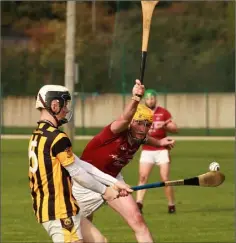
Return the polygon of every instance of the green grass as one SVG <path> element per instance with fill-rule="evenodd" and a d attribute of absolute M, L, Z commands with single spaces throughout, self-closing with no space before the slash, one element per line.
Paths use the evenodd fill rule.
<path fill-rule="evenodd" d="M 225 173 L 226 177 L 224 184 L 217 188 L 183 187 L 176 187 L 175 191 L 177 207 L 177 215 L 171 215 L 167 214 L 167 209 L 166 200 L 164 196 L 163 189 L 152 189 L 148 192 L 145 200 L 144 217 L 154 237 L 157 242 L 234 242 L 234 143 L 229 141 L 197 141 L 191 142 L 179 141 L 172 153 L 172 167 L 171 178 L 176 179 L 185 177 L 194 176 L 205 172 L 208 168 L 209 163 L 215 160 L 219 162 L 221 166 L 221 170 Z M 2 140 L 2 162 L 1 179 L 2 201 L 1 219 L 2 235 L 2 242 L 44 242 L 50 240 L 43 228 L 37 223 L 33 213 L 29 191 L 27 173 L 28 173 L 27 148 L 27 140 Z M 108 206 L 104 206 L 96 212 L 94 222 L 104 235 L 108 238 L 109 242 L 135 242 L 134 236 L 131 230 L 123 221 L 119 215 L 111 210 Z M 134 160 L 124 169 L 123 174 L 129 184 L 133 185 L 137 184 L 139 152 Z M 75 152 L 79 155 L 87 141 L 80 141 L 75 143 L 74 148 Z M 158 172 L 156 168 L 152 174 L 149 182 L 159 180 Z"/>
<path fill-rule="evenodd" d="M 179 136 L 226 136 L 235 136 L 235 129 L 233 128 L 212 129 L 200 128 L 182 128 L 180 129 L 179 130 L 179 134 L 176 135 Z M 2 134 L 31 134 L 34 127 L 2 127 Z M 87 128 L 77 127 L 75 131 L 76 135 L 95 135 L 99 132 L 100 132 L 102 128 L 101 127 Z"/>

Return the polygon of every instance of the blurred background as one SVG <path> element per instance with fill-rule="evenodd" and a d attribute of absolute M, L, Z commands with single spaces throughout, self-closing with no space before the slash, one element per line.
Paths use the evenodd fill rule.
<path fill-rule="evenodd" d="M 145 75 L 145 87 L 157 90 L 159 104 L 167 108 L 172 114 L 180 129 L 180 135 L 213 135 L 234 136 L 235 116 L 235 2 L 231 1 L 163 1 L 156 6 L 153 16 L 148 51 L 147 65 Z M 129 99 L 134 80 L 139 77 L 139 70 L 141 58 L 142 26 L 142 12 L 140 2 L 122 1 L 114 1 L 110 2 L 102 1 L 76 1 L 76 29 L 75 66 L 76 70 L 75 89 L 75 135 L 93 135 L 118 116 Z M 3 126 L 2 133 L 7 134 L 30 134 L 38 119 L 38 113 L 34 108 L 34 98 L 41 86 L 45 84 L 65 84 L 65 49 L 66 27 L 66 2 L 45 1 L 38 2 L 11 1 L 13 2 L 1 2 L 1 25 L 2 43 L 1 47 L 2 63 L 1 95 L 2 99 L 1 116 Z"/>

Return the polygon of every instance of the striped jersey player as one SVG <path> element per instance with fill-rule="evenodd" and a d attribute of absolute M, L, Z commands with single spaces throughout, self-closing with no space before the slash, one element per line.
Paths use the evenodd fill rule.
<path fill-rule="evenodd" d="M 119 194 L 118 190 L 124 190 L 129 191 L 130 189 L 127 185 L 108 175 L 99 170 L 90 164 L 80 160 L 73 154 L 71 141 L 65 133 L 59 129 L 61 125 L 68 122 L 71 116 L 70 104 L 71 98 L 69 91 L 66 87 L 57 85 L 45 85 L 39 90 L 36 101 L 36 107 L 40 112 L 40 120 L 30 139 L 28 151 L 29 161 L 29 183 L 34 212 L 39 223 L 41 223 L 52 239 L 53 242 L 79 243 L 86 242 L 94 242 L 94 238 L 101 243 L 107 241 L 89 220 L 81 218 L 78 205 L 72 193 L 72 180 L 77 183 L 102 195 L 103 199 L 110 200 L 116 198 Z M 116 191 L 110 186 L 115 186 Z"/>

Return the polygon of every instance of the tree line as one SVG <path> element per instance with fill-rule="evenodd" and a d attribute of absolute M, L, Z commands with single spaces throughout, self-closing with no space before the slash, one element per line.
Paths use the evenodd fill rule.
<path fill-rule="evenodd" d="M 154 88 L 161 92 L 234 92 L 234 59 L 235 55 L 234 44 L 234 2 L 174 2 L 164 2 L 156 7 L 153 17 L 149 44 L 145 82 L 147 87 Z M 104 93 L 108 92 L 123 93 L 129 92 L 135 78 L 139 77 L 140 54 L 142 31 L 142 15 L 140 2 L 124 2 L 96 2 L 96 22 L 92 24 L 92 2 L 77 2 L 76 49 L 76 60 L 79 64 L 79 71 L 80 83 L 75 85 L 77 91 Z M 27 49 L 19 45 L 2 47 L 2 89 L 3 95 L 33 95 L 42 84 L 49 83 L 64 84 L 65 34 L 65 20 L 66 6 L 65 2 L 30 2 L 16 1 L 14 2 L 2 2 L 2 29 L 10 29 L 18 33 L 23 33 L 30 41 Z M 95 32 L 91 26 L 95 24 Z"/>

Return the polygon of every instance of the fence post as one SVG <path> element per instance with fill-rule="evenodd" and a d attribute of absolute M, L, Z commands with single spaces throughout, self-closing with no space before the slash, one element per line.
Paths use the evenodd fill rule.
<path fill-rule="evenodd" d="M 74 94 L 75 70 L 75 45 L 76 23 L 76 1 L 67 1 L 66 16 L 66 39 L 65 60 L 65 85 L 69 90 L 71 94 L 73 100 Z M 74 116 L 72 116 L 71 121 L 65 125 L 65 131 L 71 140 L 73 145 L 73 143 L 75 130 L 74 121 Z"/>
<path fill-rule="evenodd" d="M 82 131 L 82 135 L 86 135 L 85 126 L 85 94 L 82 88 L 81 101 L 81 121 Z"/>
<path fill-rule="evenodd" d="M 122 95 L 123 107 L 123 111 L 125 107 L 125 97 L 126 85 L 126 81 L 125 70 L 126 72 L 125 66 L 126 68 L 125 63 L 125 45 L 123 42 L 122 51 L 122 59 L 120 60 L 124 60 L 122 62 L 122 69 L 121 74 L 122 72 Z"/>
<path fill-rule="evenodd" d="M 3 101 L 4 103 L 3 96 L 2 83 L 0 81 L 0 133 L 1 135 L 4 129 L 4 124 L 3 113 L 4 115 L 3 106 L 4 108 Z"/>
<path fill-rule="evenodd" d="M 164 91 L 164 108 L 167 109 L 167 91 Z"/>
<path fill-rule="evenodd" d="M 206 105 L 206 110 L 205 108 L 206 115 L 205 113 L 206 121 L 206 136 L 210 136 L 209 121 L 209 94 L 206 90 L 205 95 L 206 103 L 205 101 Z"/>
<path fill-rule="evenodd" d="M 91 15 L 92 20 L 92 32 L 95 33 L 96 29 L 96 0 L 93 0 L 92 3 L 92 12 L 91 10 L 92 14 L 91 13 L 92 17 Z"/>

